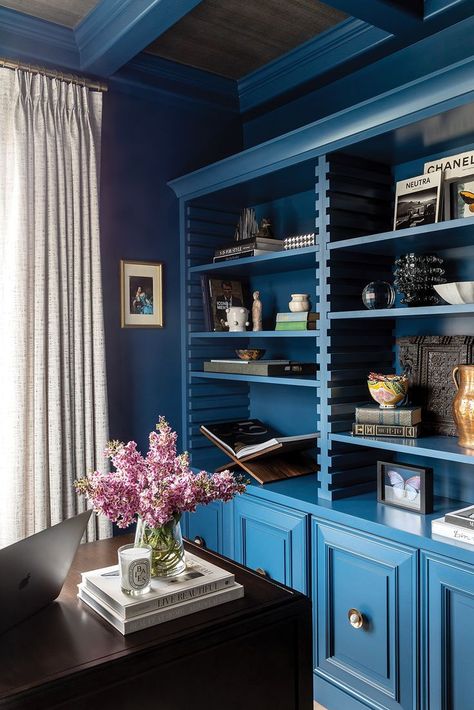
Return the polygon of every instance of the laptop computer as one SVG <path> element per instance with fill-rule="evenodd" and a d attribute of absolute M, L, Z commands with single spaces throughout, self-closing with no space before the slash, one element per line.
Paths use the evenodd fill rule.
<path fill-rule="evenodd" d="M 92 512 L 89 510 L 0 550 L 0 634 L 14 626 L 50 603 L 59 595 Z"/>

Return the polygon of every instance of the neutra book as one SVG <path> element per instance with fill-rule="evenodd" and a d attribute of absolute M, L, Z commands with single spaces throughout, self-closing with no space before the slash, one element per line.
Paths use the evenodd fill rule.
<path fill-rule="evenodd" d="M 442 173 L 438 171 L 433 173 L 421 175 L 397 182 L 396 189 L 394 224 L 394 231 L 438 222 L 440 217 L 440 198 Z"/>

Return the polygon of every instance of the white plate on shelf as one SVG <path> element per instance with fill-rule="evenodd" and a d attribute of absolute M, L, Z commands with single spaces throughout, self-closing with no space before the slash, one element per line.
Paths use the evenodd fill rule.
<path fill-rule="evenodd" d="M 466 304 L 470 304 L 474 303 L 474 281 L 466 281 L 462 282 L 455 282 L 437 285 L 433 287 L 439 295 L 448 303 L 452 305 Z"/>

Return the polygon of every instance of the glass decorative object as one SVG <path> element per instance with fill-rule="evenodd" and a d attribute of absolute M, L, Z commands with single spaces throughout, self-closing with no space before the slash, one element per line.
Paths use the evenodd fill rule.
<path fill-rule="evenodd" d="M 439 297 L 434 288 L 435 285 L 443 284 L 447 281 L 444 277 L 443 259 L 434 254 L 419 255 L 421 254 L 408 253 L 395 261 L 395 278 L 394 282 L 398 292 L 403 295 L 402 303 L 408 306 L 427 306 L 440 304 Z"/>
<path fill-rule="evenodd" d="M 373 281 L 366 285 L 362 293 L 362 300 L 366 308 L 371 309 L 379 309 L 392 308 L 395 301 L 395 291 L 393 287 L 390 283 L 383 281 Z"/>
<path fill-rule="evenodd" d="M 153 528 L 148 526 L 141 517 L 138 517 L 134 544 L 136 548 L 147 546 L 151 546 L 151 577 L 171 577 L 176 576 L 183 572 L 186 566 L 184 549 L 180 523 L 180 516 L 177 515 L 163 526 Z"/>

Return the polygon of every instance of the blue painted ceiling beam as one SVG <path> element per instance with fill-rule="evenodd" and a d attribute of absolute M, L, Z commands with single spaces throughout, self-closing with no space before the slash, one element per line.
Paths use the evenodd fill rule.
<path fill-rule="evenodd" d="M 199 4 L 203 0 L 102 0 L 75 29 L 75 36 L 79 51 L 81 69 L 103 76 L 109 76 L 134 57 L 148 45 Z"/>
<path fill-rule="evenodd" d="M 348 14 L 395 35 L 403 33 L 416 26 L 422 24 L 424 17 L 424 5 L 423 0 L 325 0 L 327 4 Z"/>

